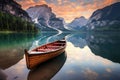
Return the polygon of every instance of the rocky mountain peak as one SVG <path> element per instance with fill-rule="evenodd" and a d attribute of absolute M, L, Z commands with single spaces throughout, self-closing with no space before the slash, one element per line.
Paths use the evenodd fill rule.
<path fill-rule="evenodd" d="M 86 25 L 88 20 L 83 16 L 76 18 L 72 21 L 72 22 L 67 25 L 68 27 L 68 29 L 75 30 L 81 30 L 82 27 Z"/>
<path fill-rule="evenodd" d="M 18 4 L 18 3 L 13 0 L 0 0 L 0 11 L 4 12 L 5 13 L 9 13 L 16 16 L 20 17 L 28 21 L 31 21 L 31 19 L 28 15 L 27 12 L 26 12 L 20 7 L 22 6 Z"/>
<path fill-rule="evenodd" d="M 111 29 L 115 29 L 115 25 L 116 27 L 120 25 L 120 2 L 118 2 L 113 4 L 112 4 L 101 9 L 99 9 L 94 12 L 93 13 L 90 18 L 87 25 L 89 29 L 93 29 L 101 27 L 100 29 L 103 29 L 101 28 L 106 29 L 107 29 L 107 30 L 111 28 Z M 112 26 L 110 27 L 103 28 L 106 26 Z"/>
<path fill-rule="evenodd" d="M 56 30 L 60 29 L 64 29 L 63 19 L 62 21 L 61 19 L 56 17 L 56 16 L 52 11 L 51 7 L 47 6 L 49 5 L 44 4 L 42 5 L 38 5 L 31 7 L 26 10 L 27 11 L 29 15 L 35 23 L 39 24 L 40 29 L 41 28 L 44 28 L 44 30 L 47 30 L 48 27 Z"/>
<path fill-rule="evenodd" d="M 115 3 L 111 5 L 105 7 L 101 9 L 96 10 L 92 15 L 90 18 L 90 19 L 101 20 L 118 20 L 116 19 L 120 18 L 120 14 L 119 16 L 120 12 L 120 2 L 116 2 L 118 3 Z"/>
<path fill-rule="evenodd" d="M 87 19 L 83 16 L 79 16 L 81 17 L 77 17 L 74 19 L 81 19 L 79 18 Z"/>
<path fill-rule="evenodd" d="M 53 15 L 51 8 L 47 6 L 49 5 L 44 4 L 42 5 L 38 5 L 31 7 L 26 10 L 31 18 L 32 18 L 33 22 L 36 18 L 37 20 L 40 16 L 40 18 L 43 17 L 45 18 L 45 20 L 49 19 L 49 15 L 50 17 L 52 13 Z"/>

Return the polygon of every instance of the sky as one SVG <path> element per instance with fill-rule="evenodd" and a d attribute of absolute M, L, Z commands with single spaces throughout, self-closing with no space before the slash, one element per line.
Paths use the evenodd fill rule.
<path fill-rule="evenodd" d="M 95 10 L 100 9 L 104 7 L 114 3 L 116 2 L 120 2 L 120 0 L 14 0 L 16 1 L 21 5 L 24 10 L 25 10 L 30 7 L 32 6 L 46 4 L 50 7 L 52 8 L 52 12 L 56 14 L 58 16 L 56 17 L 61 17 L 65 19 L 65 21 L 69 23 L 70 22 L 73 20 L 75 19 L 73 18 L 78 18 L 82 16 L 83 16 L 88 19 L 89 19 L 89 18 Z"/>

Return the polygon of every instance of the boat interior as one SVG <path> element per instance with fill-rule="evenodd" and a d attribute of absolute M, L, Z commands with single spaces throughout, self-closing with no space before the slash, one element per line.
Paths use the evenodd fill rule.
<path fill-rule="evenodd" d="M 65 46 L 65 42 L 63 41 L 57 41 L 53 43 L 49 43 L 45 45 L 39 47 L 35 49 L 30 52 L 31 54 L 36 53 L 43 53 L 53 51 L 55 51 Z"/>

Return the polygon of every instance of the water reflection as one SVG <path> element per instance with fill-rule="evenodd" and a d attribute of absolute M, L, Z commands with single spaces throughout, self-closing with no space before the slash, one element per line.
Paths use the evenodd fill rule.
<path fill-rule="evenodd" d="M 120 37 L 119 33 L 111 33 L 107 32 L 109 33 L 91 33 L 87 34 L 89 33 L 84 33 L 70 34 L 66 36 L 67 41 L 70 42 L 76 47 L 85 48 L 83 47 L 88 46 L 94 54 L 110 60 L 116 62 L 120 63 L 120 56 L 119 52 L 120 54 L 120 48 L 119 50 L 120 46 Z"/>
<path fill-rule="evenodd" d="M 59 34 L 53 33 L 41 33 L 41 35 L 37 38 L 36 39 L 33 43 L 29 50 L 30 50 L 44 44 L 58 40 L 65 38 L 65 36 L 69 34 L 70 33 L 63 33 Z"/>
<path fill-rule="evenodd" d="M 76 47 L 84 48 L 87 44 L 85 39 L 86 37 L 86 33 L 77 33 L 75 34 L 71 34 L 67 35 L 66 39 L 67 39 L 68 42 L 70 42 Z"/>
<path fill-rule="evenodd" d="M 97 56 L 93 53 L 91 51 L 88 46 L 86 46 L 83 48 L 82 49 L 78 47 L 76 49 L 73 44 L 69 42 L 67 42 L 67 46 L 66 51 L 68 54 L 67 53 L 67 58 L 66 62 L 63 67 L 51 80 L 119 80 L 120 78 L 120 64 L 114 63 L 109 60 L 103 58 L 99 56 Z"/>
<path fill-rule="evenodd" d="M 104 58 L 106 58 L 112 61 L 120 63 L 120 37 L 119 33 L 92 33 L 94 34 L 90 34 L 87 36 L 87 40 L 86 38 L 89 47 L 93 53 L 100 56 Z"/>
<path fill-rule="evenodd" d="M 119 54 L 120 50 L 119 49 L 120 42 L 120 37 L 119 33 L 99 33 L 101 34 L 95 33 L 90 34 L 86 33 L 74 33 L 76 34 L 70 33 L 64 33 L 60 34 L 50 33 L 42 33 L 35 38 L 35 37 L 30 37 L 31 35 L 28 36 L 20 34 L 11 36 L 10 37 L 6 35 L 0 35 L 0 36 L 2 40 L 0 40 L 0 69 L 0 79 L 15 80 L 38 80 L 44 79 L 59 80 L 119 80 L 120 78 L 120 58 Z M 55 59 L 49 61 L 40 65 L 36 70 L 30 71 L 27 69 L 25 61 L 23 52 L 22 51 L 26 48 L 31 49 L 37 46 L 50 42 L 60 39 L 64 38 L 65 37 L 67 41 L 66 54 L 67 52 L 67 60 L 65 54 Z"/>
<path fill-rule="evenodd" d="M 4 73 L 3 72 L 0 68 L 0 80 L 6 80 L 7 79 L 7 75 Z"/>
<path fill-rule="evenodd" d="M 33 35 L 27 34 L 17 34 L 13 33 L 15 34 L 0 34 L 0 39 L 1 37 L 0 42 L 0 67 L 1 69 L 5 69 L 10 67 L 18 62 L 22 59 L 23 59 L 23 54 L 24 56 L 23 50 L 24 48 L 28 48 L 29 47 L 31 43 L 30 40 L 33 40 Z"/>
<path fill-rule="evenodd" d="M 39 66 L 39 67 L 34 70 L 30 71 L 28 76 L 28 80 L 50 80 L 61 68 L 65 62 L 66 60 L 66 53 L 62 53 L 61 55 L 51 60 L 40 65 Z"/>
<path fill-rule="evenodd" d="M 19 62 L 12 66 L 4 70 L 2 70 L 5 75 L 7 75 L 7 79 L 5 80 L 27 80 L 27 76 L 29 71 L 26 66 L 25 60 L 25 56 L 24 55 L 23 60 L 22 58 Z M 0 74 L 0 76 L 1 76 L 1 75 Z"/>

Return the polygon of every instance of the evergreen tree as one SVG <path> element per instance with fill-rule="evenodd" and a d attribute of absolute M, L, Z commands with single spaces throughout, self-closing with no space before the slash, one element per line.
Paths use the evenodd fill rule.
<path fill-rule="evenodd" d="M 23 32 L 37 32 L 40 30 L 36 27 L 35 27 L 34 23 L 29 22 L 19 17 L 14 16 L 10 14 L 4 13 L 0 11 L 0 31 L 10 31 Z"/>

